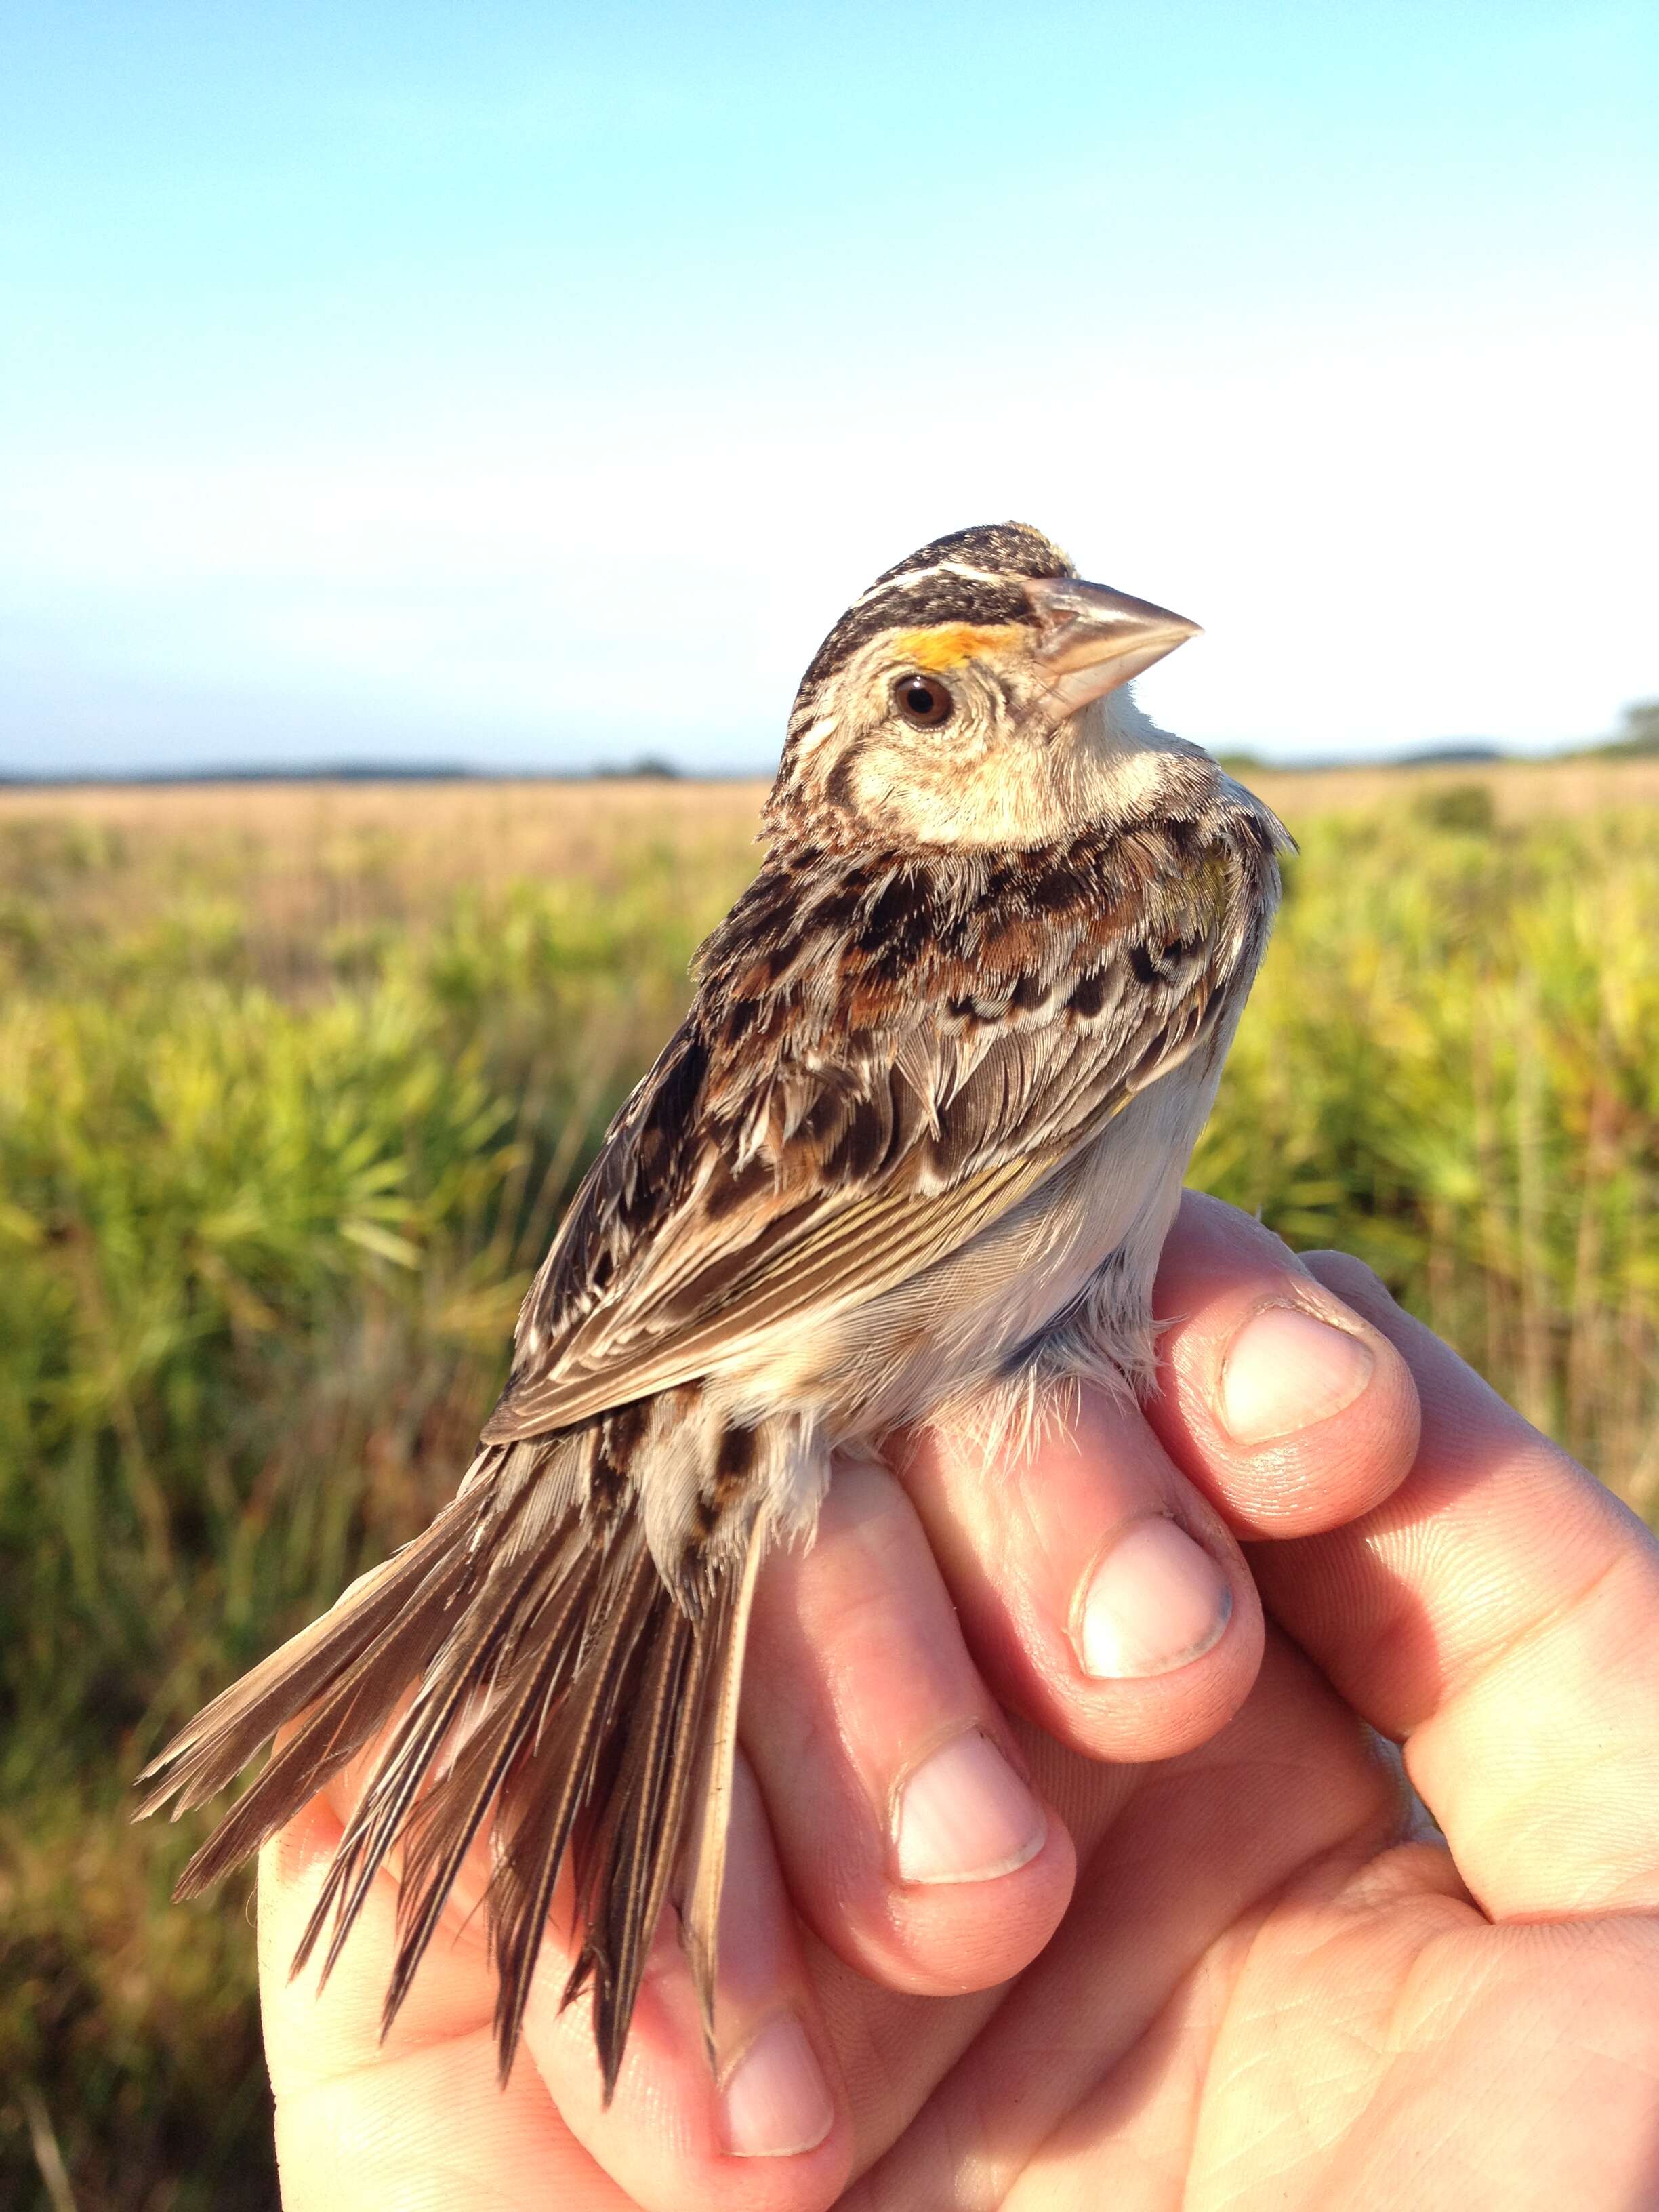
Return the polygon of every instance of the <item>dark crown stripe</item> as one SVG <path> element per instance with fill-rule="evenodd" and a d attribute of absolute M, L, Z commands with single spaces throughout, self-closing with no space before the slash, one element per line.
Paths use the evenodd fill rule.
<path fill-rule="evenodd" d="M 1075 574 L 1065 555 L 1040 532 L 1024 524 L 1002 524 L 967 528 L 932 541 L 887 571 L 842 616 L 825 638 L 807 671 L 796 697 L 795 716 L 809 708 L 818 688 L 875 637 L 888 629 L 928 626 L 950 622 L 990 624 L 1032 619 L 1024 580 Z"/>
<path fill-rule="evenodd" d="M 969 526 L 931 541 L 884 573 L 876 580 L 878 586 L 915 571 L 951 562 L 988 572 L 1025 577 L 1048 577 L 1075 574 L 1075 568 L 1060 550 L 1031 525 L 1012 523 Z"/>

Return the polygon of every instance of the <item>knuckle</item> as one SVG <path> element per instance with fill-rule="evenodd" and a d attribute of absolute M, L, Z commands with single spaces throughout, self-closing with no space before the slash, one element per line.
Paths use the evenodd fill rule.
<path fill-rule="evenodd" d="M 1369 1265 L 1349 1253 L 1331 1249 L 1303 1253 L 1300 1262 L 1321 1283 L 1352 1304 L 1390 1310 L 1396 1304 L 1383 1281 Z"/>

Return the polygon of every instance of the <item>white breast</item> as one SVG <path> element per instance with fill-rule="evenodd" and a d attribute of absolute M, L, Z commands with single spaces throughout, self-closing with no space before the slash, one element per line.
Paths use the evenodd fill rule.
<path fill-rule="evenodd" d="M 1151 1285 L 1190 1149 L 1212 1104 L 1222 1054 L 1182 1065 L 1132 1101 L 1093 1141 L 1000 1221 L 949 1257 L 870 1303 L 773 1340 L 752 1368 L 722 1377 L 732 1401 L 823 1412 L 833 1443 L 872 1439 L 991 1382 L 1014 1353 L 1077 1305 L 1109 1266 L 1109 1310 L 1097 1316 L 1107 1341 L 1137 1346 L 1148 1338 Z"/>

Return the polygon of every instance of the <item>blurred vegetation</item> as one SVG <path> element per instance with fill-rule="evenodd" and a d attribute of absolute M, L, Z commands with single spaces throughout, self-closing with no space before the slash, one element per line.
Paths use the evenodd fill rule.
<path fill-rule="evenodd" d="M 0 2203 L 160 2212 L 275 2203 L 242 1899 L 173 1909 L 166 1892 L 203 1824 L 129 1828 L 125 1786 L 175 1723 L 418 1526 L 452 1486 L 501 1376 L 515 1302 L 607 1117 L 684 1003 L 689 954 L 750 871 L 754 792 L 665 785 L 312 798 L 243 791 L 216 811 L 179 793 L 108 807 L 35 798 L 0 815 Z M 1645 1509 L 1659 1489 L 1659 809 L 1509 805 L 1500 772 L 1469 782 L 1392 775 L 1365 807 L 1322 812 L 1318 779 L 1271 791 L 1302 839 L 1284 918 L 1194 1165 L 1194 1180 L 1261 1215 L 1294 1243 L 1354 1249 L 1511 1397 Z"/>
<path fill-rule="evenodd" d="M 1650 757 L 1659 754 L 1659 700 L 1648 700 L 1632 703 L 1624 709 L 1622 728 L 1619 733 L 1595 751 L 1600 757 Z"/>

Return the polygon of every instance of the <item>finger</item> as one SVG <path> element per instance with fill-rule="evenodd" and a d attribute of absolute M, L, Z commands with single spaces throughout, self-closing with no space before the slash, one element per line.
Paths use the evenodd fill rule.
<path fill-rule="evenodd" d="M 759 1581 L 746 1663 L 743 1729 L 794 1902 L 825 1942 L 858 1970 L 894 1989 L 938 1995 L 991 1986 L 1018 1972 L 1043 1946 L 1066 1910 L 1075 1868 L 1066 1832 L 1031 1791 L 1003 1716 L 972 1662 L 915 1511 L 886 1469 L 854 1464 L 838 1469 L 811 1547 L 775 1554 Z"/>
<path fill-rule="evenodd" d="M 562 1964 L 550 1954 L 538 1969 L 525 2020 L 524 2047 L 579 2142 L 645 2212 L 817 2212 L 841 2194 L 850 2161 L 853 2137 L 837 2069 L 812 1994 L 757 1789 L 741 1758 L 736 1777 L 720 1935 L 714 2071 L 709 2066 L 697 2000 L 671 1912 L 659 1929 L 646 1970 L 613 2101 L 605 2106 L 589 2003 L 562 2007 Z"/>
<path fill-rule="evenodd" d="M 1367 1861 L 1399 1830 L 1404 1793 L 1392 1762 L 1377 1759 L 1350 1714 L 1298 1652 L 1270 1632 L 1257 1683 L 1233 1723 L 1186 1758 L 1156 1770 L 1115 1807 L 1102 1801 L 1103 1773 L 1038 1742 L 1032 1753 L 1070 1814 L 1088 1871 L 1059 1938 L 1013 1988 L 930 2096 L 918 2123 L 894 2140 L 853 2200 L 860 2207 L 1104 2207 L 1163 2205 L 1179 2195 L 1165 2181 L 1199 2130 L 1211 2055 L 1267 1914 L 1298 1927 L 1297 1950 L 1333 1948 L 1291 1892 Z M 1302 2016 L 1288 2005 L 1257 2057 L 1296 2048 Z M 1093 2095 L 1109 2118 L 1080 2139 L 1074 2118 Z M 961 2195 L 962 2145 L 972 2145 L 972 2194 Z"/>
<path fill-rule="evenodd" d="M 1325 1539 L 1305 1567 L 1307 1624 L 1322 1633 L 1334 1680 L 1405 1741 L 1413 1781 L 1442 1823 L 1473 1891 L 1494 1915 L 1654 1908 L 1659 1899 L 1659 1551 L 1650 1533 L 1575 1462 L 1524 1421 L 1431 1333 L 1396 1308 L 1370 1272 L 1338 1255 L 1320 1255 L 1309 1264 L 1394 1340 L 1413 1371 L 1424 1408 L 1424 1444 L 1412 1476 L 1386 1506 L 1340 1539 Z"/>
<path fill-rule="evenodd" d="M 1243 1558 L 1218 1514 L 1175 1467 L 1136 1409 L 1086 1385 L 1054 1398 L 1032 1440 L 999 1447 L 966 1423 L 943 1424 L 908 1440 L 901 1470 L 962 1617 L 969 1644 L 995 1694 L 1047 1732 L 1092 1757 L 1139 1761 L 1169 1758 L 1208 1739 L 1238 1708 L 1253 1682 L 1261 1651 L 1261 1608 Z"/>
<path fill-rule="evenodd" d="M 1188 1193 L 1160 1262 L 1155 1303 L 1160 1323 L 1160 1392 L 1148 1406 L 1148 1419 L 1176 1459 L 1241 1534 L 1267 1537 L 1305 1534 L 1347 1522 L 1382 1502 L 1407 1474 L 1418 1444 L 1419 1414 L 1410 1370 L 1385 1334 L 1328 1291 L 1278 1237 L 1248 1217 L 1212 1199 Z"/>
<path fill-rule="evenodd" d="M 1659 1561 L 1651 1536 L 1601 1486 L 1511 1411 L 1444 1346 L 1397 1308 L 1360 1263 L 1332 1254 L 1308 1258 L 1309 1280 L 1340 1307 L 1340 1328 L 1389 1344 L 1411 1375 L 1421 1410 L 1420 1442 L 1408 1474 L 1393 1483 L 1398 1442 L 1366 1479 L 1352 1455 L 1340 1479 L 1362 1497 L 1367 1479 L 1379 1483 L 1382 1499 L 1345 1526 L 1252 1548 L 1252 1565 L 1269 1608 L 1367 1721 L 1406 1744 L 1407 1771 L 1446 1832 L 1466 1882 L 1486 1911 L 1497 1917 L 1652 1907 L 1659 1899 Z M 1231 1445 L 1218 1416 L 1238 1346 L 1195 1329 L 1171 1371 L 1162 1423 L 1200 1479 L 1221 1491 L 1247 1481 L 1250 1448 Z M 1321 1492 L 1320 1454 L 1327 1436 L 1339 1457 L 1345 1414 L 1304 1429 L 1293 1448 L 1307 1495 Z"/>
<path fill-rule="evenodd" d="M 482 1946 L 434 1946 L 399 2021 L 382 2045 L 380 2014 L 392 1954 L 395 1893 L 390 1882 L 377 1886 L 334 1973 L 319 1993 L 315 1968 L 293 1978 L 289 1966 L 343 1831 L 332 1804 L 319 1797 L 261 1853 L 258 1899 L 261 2002 L 265 2045 L 276 2100 L 276 2141 L 286 2212 L 336 2212 L 343 2202 L 362 2212 L 441 2212 L 522 2201 L 526 2177 L 557 2181 L 558 2201 L 574 2212 L 624 2212 L 626 2199 L 572 2138 L 532 2068 L 519 2069 L 504 2091 L 499 2082 L 490 2030 L 495 1990 Z"/>
<path fill-rule="evenodd" d="M 362 2075 L 374 2109 L 389 2100 L 395 2130 L 402 2078 L 422 2079 L 433 2050 L 453 2049 L 467 2124 L 454 2137 L 471 2166 L 433 2155 L 432 2173 L 495 2172 L 497 2130 L 516 2159 L 539 2106 L 562 2116 L 549 2142 L 573 2135 L 582 2173 L 613 2176 L 631 2203 L 676 2212 L 728 2205 L 799 2212 L 831 2203 L 842 2186 L 852 2145 L 832 2051 L 819 2021 L 757 1790 L 739 1761 L 722 1911 L 713 2069 L 674 1912 L 665 1912 L 653 1944 L 613 2103 L 606 2106 L 589 1997 L 562 2002 L 575 1950 L 569 1869 L 562 1875 L 535 1975 L 517 2062 L 502 2092 L 493 2030 L 497 1984 L 481 1905 L 490 1873 L 488 1838 L 475 1844 L 398 2016 L 382 2045 L 380 2018 L 395 1950 L 397 1881 L 390 1865 L 376 1881 L 330 1978 L 319 1989 L 316 1962 L 290 1982 L 287 1971 L 337 1843 L 379 1753 L 369 1745 L 271 1849 L 270 1889 L 283 1906 L 262 1929 L 262 1968 L 273 2081 L 304 2164 L 325 2163 L 332 2132 L 350 2124 Z M 458 2206 L 490 2201 L 469 2184 L 453 2200 Z M 414 2133 L 431 2150 L 425 2121 Z M 400 2174 L 420 2170 L 400 2156 Z"/>
<path fill-rule="evenodd" d="M 395 1948 L 396 1881 L 389 1871 L 375 1885 L 331 1973 L 322 1972 L 326 1937 L 302 1971 L 294 1965 L 338 1842 L 384 1747 L 384 1734 L 367 1745 L 263 1850 L 258 1864 L 258 1949 L 262 2011 L 268 2064 L 279 2103 L 361 2067 L 395 2062 L 402 2049 L 470 2036 L 493 2015 L 494 1987 L 481 1919 L 468 1915 L 488 1879 L 487 1864 L 467 1868 L 464 1898 L 453 1905 L 391 2033 L 382 2040 L 380 2019 Z M 276 1737 L 279 1750 L 297 1723 Z"/>

